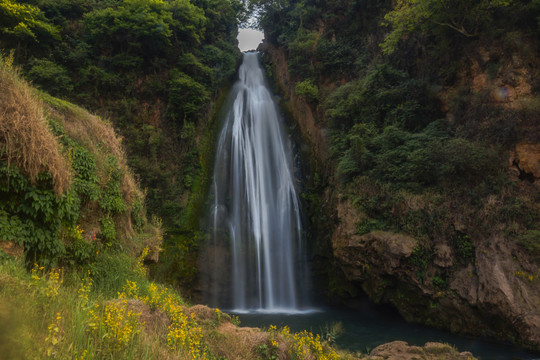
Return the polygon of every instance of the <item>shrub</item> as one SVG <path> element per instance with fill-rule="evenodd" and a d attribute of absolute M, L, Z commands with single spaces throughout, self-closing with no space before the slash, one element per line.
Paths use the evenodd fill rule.
<path fill-rule="evenodd" d="M 362 221 L 357 223 L 356 228 L 356 233 L 359 235 L 363 235 L 371 232 L 375 230 L 385 230 L 387 229 L 387 225 L 383 222 L 379 220 L 373 219 L 365 219 Z"/>
<path fill-rule="evenodd" d="M 463 233 L 457 230 L 452 237 L 453 244 L 459 256 L 458 259 L 459 262 L 464 263 L 473 262 L 475 258 L 475 250 L 471 241 L 471 239 L 468 235 Z"/>
<path fill-rule="evenodd" d="M 116 239 L 116 231 L 115 224 L 113 220 L 110 215 L 105 215 L 107 216 L 104 216 L 99 219 L 101 231 L 101 235 L 110 245 L 110 242 Z"/>
<path fill-rule="evenodd" d="M 54 265 L 60 256 L 65 253 L 65 247 L 60 238 L 60 233 L 62 226 L 74 226 L 79 216 L 79 201 L 72 191 L 67 192 L 60 196 L 54 194 L 51 176 L 42 172 L 37 178 L 35 185 L 31 184 L 25 176 L 14 167 L 8 168 L 5 163 L 0 162 L 0 196 L 2 200 L 0 204 L 0 222 L 2 226 L 0 233 L 5 240 L 11 240 L 24 245 L 29 262 L 40 260 L 43 265 Z"/>
<path fill-rule="evenodd" d="M 524 233 L 518 238 L 518 242 L 536 259 L 540 259 L 540 230 L 528 230 Z"/>
<path fill-rule="evenodd" d="M 308 79 L 301 82 L 296 85 L 296 94 L 304 98 L 307 102 L 312 103 L 316 103 L 318 100 L 318 89 L 316 85 L 314 85 L 312 79 Z"/>
<path fill-rule="evenodd" d="M 108 213 L 111 214 L 115 214 L 122 213 L 128 209 L 121 190 L 121 186 L 122 174 L 118 166 L 118 159 L 110 154 L 107 158 L 106 176 L 107 182 L 101 196 L 99 203 L 100 207 Z"/>
<path fill-rule="evenodd" d="M 205 87 L 186 74 L 176 70 L 171 73 L 171 79 L 168 84 L 169 86 L 168 111 L 171 118 L 181 125 L 186 117 L 189 118 L 197 118 L 197 117 L 209 99 L 209 94 Z"/>
<path fill-rule="evenodd" d="M 35 59 L 29 63 L 31 67 L 26 76 L 35 83 L 45 89 L 52 94 L 59 96 L 65 96 L 73 90 L 73 84 L 70 76 L 65 68 L 47 59 Z"/>

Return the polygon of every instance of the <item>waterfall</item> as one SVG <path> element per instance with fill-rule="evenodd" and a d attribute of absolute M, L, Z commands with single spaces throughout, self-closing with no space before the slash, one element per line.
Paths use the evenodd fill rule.
<path fill-rule="evenodd" d="M 213 196 L 210 217 L 210 244 L 203 260 L 211 270 L 206 272 L 206 283 L 207 301 L 215 306 L 228 307 L 233 311 L 293 312 L 298 310 L 305 287 L 305 279 L 299 284 L 299 277 L 305 276 L 302 263 L 302 226 L 299 200 L 295 189 L 291 150 L 283 131 L 277 107 L 267 87 L 257 53 L 245 53 L 239 72 L 239 79 L 233 88 L 228 109 L 217 145 L 212 192 Z"/>

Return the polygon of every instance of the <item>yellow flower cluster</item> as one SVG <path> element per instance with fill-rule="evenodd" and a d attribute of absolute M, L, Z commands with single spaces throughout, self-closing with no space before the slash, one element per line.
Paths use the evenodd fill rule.
<path fill-rule="evenodd" d="M 121 302 L 110 302 L 101 307 L 97 305 L 89 312 L 90 318 L 89 331 L 95 335 L 108 342 L 109 348 L 114 351 L 119 351 L 126 348 L 140 331 L 139 314 L 135 314 L 131 310 L 127 310 L 125 300 Z"/>
<path fill-rule="evenodd" d="M 90 271 L 88 269 L 87 275 L 81 281 L 80 288 L 79 286 L 78 293 L 78 298 L 81 299 L 82 304 L 85 305 L 88 303 L 89 299 L 89 294 L 93 285 L 93 280 L 92 280 Z"/>
<path fill-rule="evenodd" d="M 303 359 L 313 357 L 320 360 L 338 360 L 339 357 L 335 351 L 330 347 L 324 346 L 319 335 L 314 336 L 311 332 L 305 330 L 293 335 L 293 341 L 292 352 L 294 357 L 298 359 Z"/>
<path fill-rule="evenodd" d="M 60 333 L 60 329 L 59 324 L 62 318 L 59 312 L 58 314 L 57 312 L 55 322 L 51 323 L 48 327 L 48 335 L 45 340 L 46 344 L 46 351 L 47 357 L 54 357 L 56 354 L 55 350 L 61 338 Z"/>
<path fill-rule="evenodd" d="M 40 266 L 36 263 L 34 263 L 34 265 L 32 269 L 31 270 L 31 277 L 33 281 L 34 286 L 35 285 L 41 280 L 41 276 L 44 269 L 44 267 L 42 266 Z"/>
<path fill-rule="evenodd" d="M 45 273 L 44 271 L 44 267 L 34 263 L 34 266 L 31 271 L 32 284 L 39 288 L 40 293 L 50 298 L 56 298 L 59 292 L 61 286 L 63 282 L 62 273 L 61 269 L 52 268 L 49 272 Z"/>
<path fill-rule="evenodd" d="M 520 278 L 529 280 L 531 283 L 535 279 L 535 278 L 536 277 L 531 274 L 524 272 L 520 271 L 516 271 L 516 276 Z"/>
<path fill-rule="evenodd" d="M 62 273 L 61 269 L 57 269 L 53 268 L 48 272 L 47 286 L 45 290 L 45 295 L 50 298 L 56 298 L 59 292 L 61 286 L 63 282 Z"/>
<path fill-rule="evenodd" d="M 118 293 L 118 297 L 121 299 L 130 298 L 134 298 L 139 299 L 138 292 L 138 287 L 137 283 L 129 280 L 126 280 L 126 284 L 124 286 L 122 290 L 122 292 Z"/>
<path fill-rule="evenodd" d="M 144 265 L 144 260 L 147 256 L 149 253 L 149 248 L 147 247 L 145 247 L 142 252 L 138 259 L 136 266 L 136 270 L 139 275 L 143 277 L 146 276 L 146 268 Z"/>
<path fill-rule="evenodd" d="M 324 343 L 318 334 L 316 335 L 305 330 L 298 333 L 291 333 L 289 327 L 285 326 L 281 330 L 277 330 L 276 326 L 271 325 L 269 330 L 272 349 L 277 349 L 279 345 L 278 336 L 291 344 L 289 351 L 292 359 L 298 359 L 337 360 L 340 358 L 333 348 Z"/>
<path fill-rule="evenodd" d="M 79 224 L 75 228 L 71 229 L 71 231 L 73 239 L 81 240 L 83 239 L 83 235 L 82 235 L 84 231 Z"/>
<path fill-rule="evenodd" d="M 87 355 L 88 355 L 88 350 L 84 349 L 86 350 L 83 350 L 80 356 L 76 356 L 75 359 L 76 360 L 85 360 Z"/>
<path fill-rule="evenodd" d="M 197 324 L 193 315 L 189 316 L 185 314 L 181 306 L 177 305 L 170 306 L 170 315 L 171 323 L 168 330 L 167 343 L 172 350 L 176 350 L 179 349 L 185 353 L 191 358 L 199 358 L 202 354 L 202 329 Z"/>
<path fill-rule="evenodd" d="M 203 355 L 205 348 L 202 340 L 203 336 L 202 329 L 197 323 L 193 316 L 189 316 L 185 313 L 181 304 L 173 292 L 166 288 L 160 287 L 153 283 L 149 285 L 145 295 L 142 295 L 137 283 L 127 280 L 121 293 L 118 294 L 119 298 L 132 298 L 137 299 L 143 302 L 153 309 L 159 309 L 165 313 L 172 322 L 168 328 L 167 343 L 171 350 L 177 350 L 194 359 L 199 358 Z"/>

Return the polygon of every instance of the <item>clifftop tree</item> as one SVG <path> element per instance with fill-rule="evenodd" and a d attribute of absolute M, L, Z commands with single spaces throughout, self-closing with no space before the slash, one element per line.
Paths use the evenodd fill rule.
<path fill-rule="evenodd" d="M 442 26 L 450 28 L 467 37 L 471 37 L 478 36 L 482 29 L 484 27 L 491 22 L 493 14 L 497 9 L 511 5 L 513 0 L 398 0 L 394 9 L 386 14 L 384 18 L 384 23 L 392 28 L 391 32 L 387 35 L 381 45 L 383 52 L 388 54 L 394 51 L 400 39 L 418 30 L 428 31 L 435 26 Z"/>

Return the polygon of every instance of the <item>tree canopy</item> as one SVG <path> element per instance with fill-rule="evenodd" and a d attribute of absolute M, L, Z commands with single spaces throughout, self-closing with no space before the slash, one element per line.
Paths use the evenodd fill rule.
<path fill-rule="evenodd" d="M 384 17 L 384 24 L 391 26 L 391 31 L 386 36 L 381 46 L 384 53 L 392 53 L 395 49 L 400 39 L 419 29 L 428 30 L 435 26 L 444 26 L 456 31 L 464 36 L 469 37 L 478 36 L 484 26 L 491 21 L 493 12 L 498 9 L 512 4 L 512 0 L 398 0 L 396 5 L 393 10 L 387 13 Z"/>

